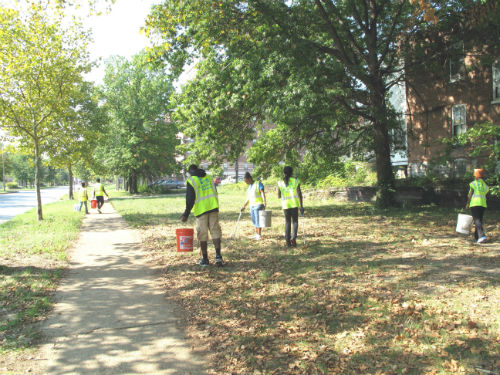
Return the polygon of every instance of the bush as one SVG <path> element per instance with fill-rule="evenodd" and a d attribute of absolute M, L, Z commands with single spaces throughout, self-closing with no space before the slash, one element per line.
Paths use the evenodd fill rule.
<path fill-rule="evenodd" d="M 376 185 L 376 174 L 372 169 L 368 163 L 358 162 L 352 162 L 350 161 L 337 166 L 337 171 L 320 180 L 316 185 L 321 188 L 336 187 L 359 186 L 372 186 Z"/>
<path fill-rule="evenodd" d="M 329 175 L 318 183 L 318 187 L 322 188 L 335 187 L 343 187 L 348 186 L 348 184 L 347 179 L 334 175 Z"/>
<path fill-rule="evenodd" d="M 18 189 L 19 187 L 17 183 L 15 182 L 8 182 L 6 185 L 7 189 Z"/>

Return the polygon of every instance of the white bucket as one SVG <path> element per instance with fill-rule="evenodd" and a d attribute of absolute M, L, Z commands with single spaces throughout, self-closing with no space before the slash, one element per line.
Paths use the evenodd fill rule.
<path fill-rule="evenodd" d="M 469 234 L 471 229 L 473 220 L 472 216 L 464 214 L 458 214 L 456 230 L 456 232 L 464 234 Z"/>
<path fill-rule="evenodd" d="M 271 223 L 272 211 L 268 210 L 260 210 L 259 213 L 259 227 L 262 228 L 267 227 L 271 227 Z"/>

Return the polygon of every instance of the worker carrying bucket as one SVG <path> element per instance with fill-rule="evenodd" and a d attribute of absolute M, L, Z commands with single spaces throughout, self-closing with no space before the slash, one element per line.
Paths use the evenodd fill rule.
<path fill-rule="evenodd" d="M 256 232 L 253 238 L 260 241 L 262 237 L 262 227 L 270 227 L 270 215 L 271 211 L 265 211 L 266 203 L 266 197 L 263 184 L 259 181 L 255 182 L 249 172 L 246 172 L 244 176 L 244 182 L 248 185 L 247 194 L 247 198 L 240 210 L 240 213 L 244 211 L 247 204 L 250 204 L 250 216 Z M 266 221 L 262 222 L 261 217 L 263 217 L 265 221 L 266 219 L 265 213 L 269 213 L 269 225 L 265 225 Z M 264 216 L 261 215 L 264 211 Z"/>
<path fill-rule="evenodd" d="M 221 252 L 221 228 L 219 222 L 219 205 L 218 196 L 215 184 L 213 180 L 203 169 L 199 169 L 196 165 L 191 165 L 188 169 L 189 177 L 186 184 L 186 207 L 185 211 L 180 218 L 182 222 L 186 222 L 192 209 L 197 221 L 196 229 L 201 255 L 200 266 L 208 266 L 209 262 L 207 250 L 208 248 L 208 233 L 209 231 L 216 251 L 215 264 L 222 267 L 223 263 Z"/>
<path fill-rule="evenodd" d="M 469 192 L 466 207 L 468 209 L 470 208 L 475 227 L 474 238 L 477 243 L 482 243 L 487 240 L 483 227 L 483 216 L 487 206 L 486 197 L 489 191 L 489 188 L 484 181 L 484 169 L 474 169 L 474 178 L 476 179 L 469 184 Z"/>

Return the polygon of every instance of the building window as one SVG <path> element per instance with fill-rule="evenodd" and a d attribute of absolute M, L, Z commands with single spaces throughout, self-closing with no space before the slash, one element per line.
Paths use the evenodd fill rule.
<path fill-rule="evenodd" d="M 454 163 L 454 177 L 459 178 L 460 178 L 464 177 L 467 170 L 467 160 L 465 159 L 455 159 L 453 165 Z"/>
<path fill-rule="evenodd" d="M 465 133 L 466 129 L 466 106 L 463 104 L 459 105 L 456 105 L 452 107 L 452 131 L 454 136 Z"/>
<path fill-rule="evenodd" d="M 450 73 L 450 82 L 454 82 L 463 79 L 465 76 L 465 59 L 464 46 L 463 42 L 459 42 L 452 45 L 450 49 L 449 63 Z"/>
<path fill-rule="evenodd" d="M 493 96 L 493 101 L 496 102 L 500 102 L 500 60 L 498 60 L 493 63 L 492 68 L 492 76 Z"/>

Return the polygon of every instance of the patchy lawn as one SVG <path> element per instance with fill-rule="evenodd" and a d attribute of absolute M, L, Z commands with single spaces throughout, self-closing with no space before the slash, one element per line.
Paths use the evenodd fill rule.
<path fill-rule="evenodd" d="M 500 354 L 499 219 L 497 213 L 488 210 L 485 219 L 489 243 L 479 246 L 454 231 L 458 210 L 433 206 L 406 209 L 378 210 L 370 204 L 336 203 L 332 201 L 305 202 L 306 218 L 299 221 L 299 247 L 286 250 L 282 236 L 284 221 L 275 193 L 267 199 L 273 212 L 273 227 L 263 229 L 264 240 L 258 242 L 249 238 L 253 233 L 248 211 L 242 215 L 236 240 L 228 239 L 234 228 L 240 207 L 245 198 L 243 191 L 221 191 L 221 223 L 224 235 L 222 252 L 227 265 L 223 268 L 197 266 L 199 253 L 176 253 L 175 229 L 185 226 L 178 219 L 184 208 L 184 195 L 157 198 L 113 200 L 113 205 L 132 224 L 141 230 L 144 243 L 152 259 L 164 266 L 164 286 L 168 297 L 178 303 L 184 314 L 186 328 L 194 343 L 207 349 L 210 373 L 217 374 L 471 374 L 487 370 L 497 374 L 500 367 Z M 209 246 L 209 255 L 213 265 L 214 249 Z M 305 222 L 306 244 L 302 241 Z"/>
<path fill-rule="evenodd" d="M 78 234 L 82 219 L 82 214 L 73 212 L 73 201 L 65 200 L 43 206 L 44 220 L 38 222 L 35 209 L 31 210 L 12 219 L 0 225 L 0 363 L 4 362 L 5 358 L 20 358 L 24 355 L 23 351 L 31 352 L 35 347 L 40 337 L 40 327 L 36 323 L 44 319 L 54 304 L 53 293 L 62 275 L 67 264 L 67 250 Z"/>

